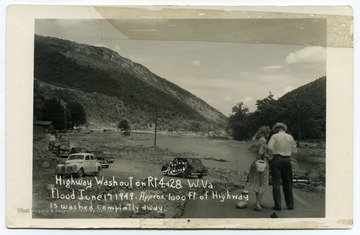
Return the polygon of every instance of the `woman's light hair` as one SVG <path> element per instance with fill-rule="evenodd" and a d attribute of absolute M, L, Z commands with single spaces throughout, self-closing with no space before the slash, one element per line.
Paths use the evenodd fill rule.
<path fill-rule="evenodd" d="M 262 137 L 266 137 L 269 133 L 270 135 L 271 130 L 269 126 L 261 126 L 255 134 L 254 137 L 254 139 L 258 139 Z"/>

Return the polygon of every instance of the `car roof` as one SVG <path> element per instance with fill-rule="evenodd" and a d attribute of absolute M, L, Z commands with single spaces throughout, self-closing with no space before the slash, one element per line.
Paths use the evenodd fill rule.
<path fill-rule="evenodd" d="M 87 155 L 91 155 L 96 156 L 94 154 L 90 153 L 74 153 L 69 155 L 70 156 L 77 155 L 81 155 L 86 156 Z"/>
<path fill-rule="evenodd" d="M 174 161 L 176 159 L 180 159 L 191 160 L 201 160 L 199 158 L 189 157 L 177 157 L 175 158 L 174 157 Z"/>

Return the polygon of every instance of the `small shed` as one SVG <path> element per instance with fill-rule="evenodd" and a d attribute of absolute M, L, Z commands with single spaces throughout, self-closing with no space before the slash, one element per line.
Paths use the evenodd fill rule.
<path fill-rule="evenodd" d="M 52 121 L 34 121 L 34 126 L 36 126 L 41 128 L 45 131 L 43 132 L 50 133 L 51 133 L 53 129 L 53 126 Z"/>

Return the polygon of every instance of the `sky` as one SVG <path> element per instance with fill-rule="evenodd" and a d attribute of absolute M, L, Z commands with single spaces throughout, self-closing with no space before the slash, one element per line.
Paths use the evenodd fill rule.
<path fill-rule="evenodd" d="M 268 96 L 270 91 L 277 98 L 294 89 L 315 80 L 320 77 L 326 75 L 326 47 L 311 45 L 272 44 L 262 43 L 247 43 L 202 41 L 151 40 L 139 40 L 126 33 L 147 33 L 155 35 L 160 32 L 155 28 L 135 28 L 122 30 L 106 21 L 94 20 L 38 19 L 35 25 L 35 33 L 39 35 L 56 37 L 94 46 L 106 47 L 135 62 L 143 65 L 156 74 L 182 87 L 203 100 L 227 116 L 232 113 L 232 107 L 241 102 L 252 111 L 256 110 L 256 100 L 262 99 Z"/>

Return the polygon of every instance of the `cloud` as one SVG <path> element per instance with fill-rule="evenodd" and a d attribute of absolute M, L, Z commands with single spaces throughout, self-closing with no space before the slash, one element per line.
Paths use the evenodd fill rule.
<path fill-rule="evenodd" d="M 326 60 L 326 50 L 324 47 L 318 46 L 312 46 L 310 47 L 306 47 L 304 48 L 289 54 L 286 58 L 285 60 L 285 64 L 301 64 L 325 62 Z"/>
<path fill-rule="evenodd" d="M 223 100 L 229 102 L 230 101 L 234 101 L 235 99 L 233 97 L 227 96 L 223 98 Z"/>
<path fill-rule="evenodd" d="M 240 72 L 239 75 L 242 76 L 249 76 L 256 75 L 256 73 L 254 72 L 250 72 L 244 71 L 246 72 Z"/>
<path fill-rule="evenodd" d="M 248 110 L 251 112 L 252 112 L 256 110 L 256 101 L 251 97 L 247 96 L 240 101 L 243 102 L 244 106 L 250 109 Z"/>
<path fill-rule="evenodd" d="M 130 54 L 129 59 L 137 63 L 141 63 L 140 64 L 145 62 L 147 60 L 144 56 L 138 55 L 131 55 Z"/>
<path fill-rule="evenodd" d="M 286 93 L 291 91 L 295 89 L 293 86 L 289 86 L 285 87 L 284 91 L 286 92 Z"/>
<path fill-rule="evenodd" d="M 93 46 L 98 47 L 104 47 L 108 48 L 108 46 L 102 43 L 98 43 Z"/>
<path fill-rule="evenodd" d="M 281 97 L 287 93 L 295 89 L 295 87 L 288 85 L 290 86 L 287 86 L 282 90 L 279 92 L 275 94 L 274 93 L 274 98 L 277 99 Z"/>
<path fill-rule="evenodd" d="M 281 73 L 278 73 L 274 74 L 264 74 L 260 76 L 257 77 L 257 82 L 261 84 L 262 85 L 269 87 L 270 86 L 269 84 L 273 85 L 273 87 L 276 86 L 280 86 L 280 84 L 288 84 L 288 81 L 294 78 L 292 74 Z"/>
<path fill-rule="evenodd" d="M 275 65 L 273 66 L 262 67 L 261 69 L 262 71 L 266 71 L 277 70 L 283 68 L 283 66 L 279 65 Z"/>
<path fill-rule="evenodd" d="M 195 61 L 192 61 L 192 65 L 196 67 L 200 67 L 201 66 L 201 62 L 197 60 L 193 60 Z"/>
<path fill-rule="evenodd" d="M 149 29 L 141 28 L 139 29 L 128 29 L 128 31 L 135 32 L 156 32 L 156 29 Z"/>
<path fill-rule="evenodd" d="M 46 36 L 50 36 L 86 44 L 93 45 L 95 41 L 100 41 L 101 37 L 101 32 L 95 21 L 88 20 L 70 19 L 60 19 L 62 20 L 54 19 L 40 19 L 36 21 L 36 27 L 35 32 L 40 35 Z M 92 42 L 90 44 L 88 39 L 91 39 Z"/>
<path fill-rule="evenodd" d="M 87 21 L 88 20 L 67 20 L 59 19 L 61 20 L 56 19 L 52 20 L 50 18 L 50 20 L 56 28 L 57 27 L 65 29 L 70 28 L 78 28 L 82 26 L 86 25 Z"/>
<path fill-rule="evenodd" d="M 243 97 L 245 98 L 240 98 L 233 96 L 226 96 L 219 99 L 213 100 L 215 99 L 208 99 L 207 102 L 214 107 L 227 116 L 231 114 L 232 114 L 232 109 L 237 103 L 241 102 L 245 105 L 243 106 L 249 108 L 249 111 L 252 112 L 256 110 L 256 100 L 249 96 Z"/>
<path fill-rule="evenodd" d="M 113 48 L 114 51 L 119 52 L 121 51 L 121 47 L 119 45 L 115 45 Z"/>

